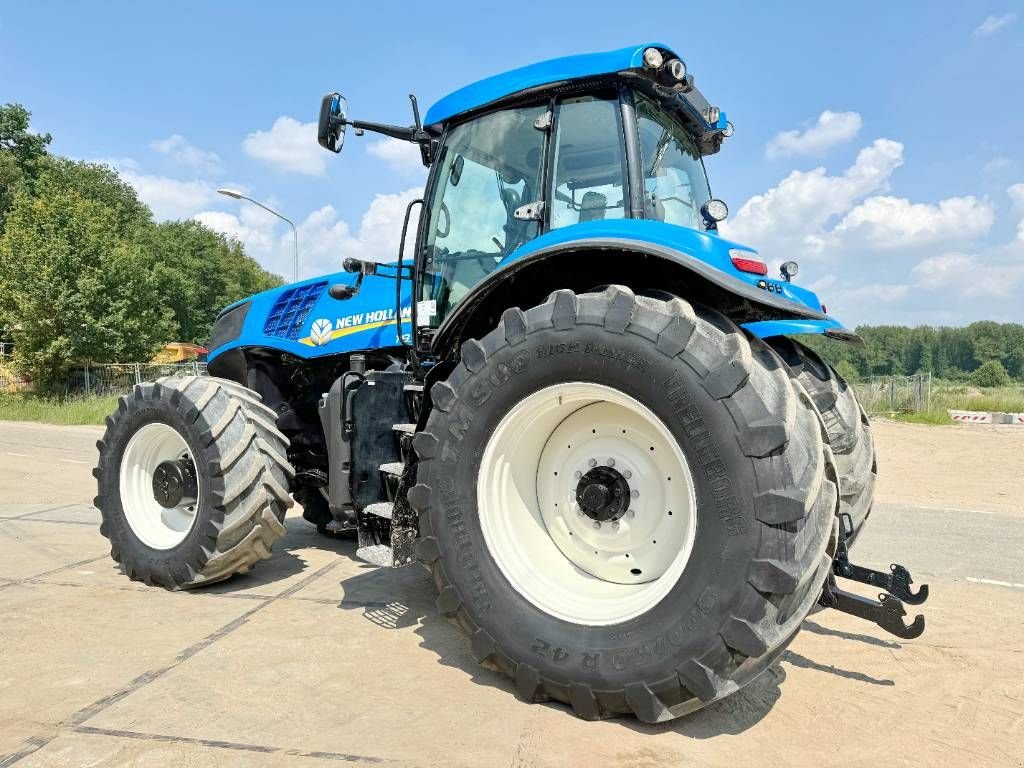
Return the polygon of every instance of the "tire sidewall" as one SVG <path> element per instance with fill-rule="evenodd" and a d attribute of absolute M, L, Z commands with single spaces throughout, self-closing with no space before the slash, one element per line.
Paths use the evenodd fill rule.
<path fill-rule="evenodd" d="M 202 433 L 207 427 L 202 417 L 192 423 L 163 394 L 169 390 L 155 387 L 144 392 L 141 400 L 130 397 L 127 411 L 115 424 L 108 434 L 106 459 L 101 466 L 100 486 L 102 502 L 100 506 L 112 545 L 119 553 L 118 560 L 136 570 L 143 568 L 160 581 L 162 575 L 172 575 L 184 562 L 200 571 L 207 559 L 206 552 L 216 548 L 218 521 L 223 519 L 223 511 L 213 508 L 210 491 L 219 488 L 219 479 L 210 477 Z M 193 456 L 200 489 L 193 524 L 184 539 L 172 548 L 156 549 L 144 543 L 133 530 L 124 511 L 120 490 L 120 473 L 126 447 L 138 430 L 150 423 L 163 423 L 175 430 L 184 440 Z"/>
<path fill-rule="evenodd" d="M 672 676 L 679 661 L 698 658 L 716 645 L 717 634 L 742 596 L 749 564 L 758 549 L 760 534 L 751 507 L 757 488 L 753 464 L 734 437 L 737 428 L 725 404 L 704 392 L 699 375 L 681 358 L 662 354 L 652 341 L 633 333 L 614 334 L 599 326 L 577 325 L 568 330 L 534 329 L 521 344 L 498 347 L 475 374 L 461 364 L 449 380 L 458 396 L 446 413 L 434 409 L 426 428 L 440 440 L 435 459 L 425 464 L 418 480 L 431 488 L 430 517 L 446 579 L 457 589 L 470 619 L 497 639 L 503 653 L 515 660 L 529 660 L 544 676 L 563 681 L 581 681 L 597 687 L 622 687 L 638 680 L 655 681 Z M 679 580 L 662 600 L 646 613 L 619 624 L 592 627 L 563 621 L 537 608 L 512 587 L 489 552 L 479 521 L 476 490 L 481 458 L 491 433 L 508 411 L 526 396 L 551 385 L 573 381 L 590 382 L 614 387 L 644 404 L 661 420 L 679 444 L 691 471 L 697 503 L 696 533 L 692 553 Z"/>

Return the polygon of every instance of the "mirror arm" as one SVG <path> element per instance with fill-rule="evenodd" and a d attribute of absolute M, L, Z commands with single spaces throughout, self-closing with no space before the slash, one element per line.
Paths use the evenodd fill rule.
<path fill-rule="evenodd" d="M 426 133 L 415 127 L 405 127 L 355 120 L 350 120 L 345 122 L 357 130 L 366 130 L 385 135 L 394 138 L 407 141 L 416 141 L 420 140 L 417 133 Z"/>

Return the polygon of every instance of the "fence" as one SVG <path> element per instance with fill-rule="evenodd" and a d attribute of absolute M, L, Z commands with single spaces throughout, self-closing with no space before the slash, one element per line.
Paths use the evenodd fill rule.
<path fill-rule="evenodd" d="M 883 413 L 921 411 L 929 411 L 931 398 L 931 373 L 923 373 L 910 376 L 876 376 L 853 385 L 858 397 L 865 410 L 869 413 Z"/>
<path fill-rule="evenodd" d="M 183 375 L 206 375 L 206 362 L 192 362 L 159 364 L 153 363 L 120 363 L 96 365 L 87 365 L 71 370 L 68 375 L 66 389 L 68 395 L 117 395 L 129 392 L 135 384 L 155 380 L 164 376 Z"/>

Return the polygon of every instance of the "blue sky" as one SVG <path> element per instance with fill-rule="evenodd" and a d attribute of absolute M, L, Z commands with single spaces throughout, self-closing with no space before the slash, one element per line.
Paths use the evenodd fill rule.
<path fill-rule="evenodd" d="M 425 175 L 407 146 L 352 134 L 341 157 L 317 148 L 311 128 L 322 93 L 337 89 L 346 95 L 354 118 L 408 123 L 407 92 L 417 92 L 423 109 L 451 90 L 483 76 L 549 57 L 660 39 L 680 52 L 704 93 L 728 112 L 737 132 L 708 164 L 714 191 L 734 212 L 725 233 L 759 248 L 773 263 L 792 257 L 802 265 L 801 283 L 817 288 L 832 312 L 849 323 L 959 324 L 981 319 L 1024 322 L 1024 89 L 1024 2 L 786 3 L 675 3 L 634 5 L 590 0 L 583 2 L 521 2 L 491 6 L 478 2 L 451 2 L 413 13 L 398 3 L 23 3 L 0 7 L 0 102 L 20 101 L 33 112 L 33 128 L 54 134 L 54 152 L 114 164 L 161 218 L 196 217 L 243 240 L 252 255 L 280 274 L 290 271 L 290 237 L 284 226 L 254 208 L 216 195 L 217 186 L 235 186 L 274 205 L 299 223 L 304 276 L 336 269 L 345 254 L 389 259 L 395 252 L 402 208 L 421 188 Z"/>

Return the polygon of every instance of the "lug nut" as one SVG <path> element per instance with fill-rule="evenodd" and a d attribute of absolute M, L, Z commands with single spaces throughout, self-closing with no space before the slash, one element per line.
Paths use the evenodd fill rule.
<path fill-rule="evenodd" d="M 599 530 L 601 527 L 601 523 L 598 521 L 594 521 L 593 526 L 594 528 Z"/>
<path fill-rule="evenodd" d="M 597 463 L 595 459 L 591 458 L 588 462 L 589 467 L 595 467 Z"/>
<path fill-rule="evenodd" d="M 639 491 L 635 489 L 631 491 L 631 497 L 635 499 L 639 497 Z"/>
<path fill-rule="evenodd" d="M 636 514 L 634 510 L 630 509 L 626 513 L 629 518 L 635 518 L 635 514 Z"/>
<path fill-rule="evenodd" d="M 612 527 L 613 531 L 618 531 L 620 527 L 620 525 L 618 521 L 617 521 L 612 524 Z"/>
<path fill-rule="evenodd" d="M 612 467 L 616 466 L 615 465 L 615 461 L 612 457 L 607 460 L 607 466 Z"/>
<path fill-rule="evenodd" d="M 582 477 L 582 473 L 581 471 L 577 471 L 573 474 L 576 479 L 580 479 Z"/>
<path fill-rule="evenodd" d="M 630 470 L 625 470 L 623 473 L 623 477 L 628 480 L 632 477 L 632 474 Z"/>

